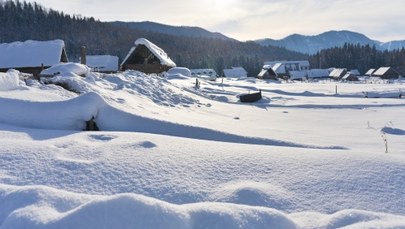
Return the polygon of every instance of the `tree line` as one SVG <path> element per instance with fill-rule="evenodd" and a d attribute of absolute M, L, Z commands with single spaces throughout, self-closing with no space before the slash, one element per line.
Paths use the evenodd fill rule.
<path fill-rule="evenodd" d="M 368 45 L 362 46 L 358 44 L 350 44 L 346 43 L 343 47 L 336 47 L 322 50 L 309 57 L 310 65 L 314 68 L 328 68 L 332 67 L 352 69 L 358 69 L 363 74 L 371 68 L 376 69 L 380 67 L 392 67 L 404 75 L 405 71 L 405 50 L 404 48 L 391 51 L 379 51 L 374 44 L 373 46 Z"/>
<path fill-rule="evenodd" d="M 118 27 L 106 22 L 102 22 L 91 17 L 89 18 L 78 15 L 70 15 L 54 10 L 46 8 L 36 3 L 25 2 L 6 0 L 8 1 L 0 1 L 0 43 L 7 43 L 15 41 L 34 40 L 44 40 L 61 39 L 65 41 L 66 50 L 70 61 L 77 61 L 80 56 L 80 46 L 86 45 L 88 55 L 116 55 L 121 61 L 125 57 L 137 38 L 145 38 L 164 49 L 177 65 L 192 68 L 212 68 L 219 72 L 226 68 L 234 66 L 242 66 L 247 70 L 250 76 L 258 75 L 264 61 L 277 60 L 307 59 L 307 55 L 302 54 L 277 47 L 264 47 L 252 42 L 243 42 L 210 38 L 177 36 L 122 27 Z"/>

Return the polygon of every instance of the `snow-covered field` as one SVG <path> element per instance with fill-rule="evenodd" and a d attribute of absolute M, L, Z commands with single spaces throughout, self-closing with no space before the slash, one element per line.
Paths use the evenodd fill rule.
<path fill-rule="evenodd" d="M 0 228 L 280 228 L 405 228 L 405 100 L 398 95 L 405 95 L 405 82 L 368 84 L 360 83 L 315 82 L 281 83 L 251 79 L 207 81 L 201 80 L 200 88 L 194 88 L 195 79 L 177 75 L 162 77 L 128 71 L 123 73 L 106 75 L 90 73 L 84 78 L 70 74 L 56 77 L 47 81 L 67 85 L 82 94 L 76 94 L 53 84 L 44 85 L 34 81 L 23 82 L 16 80 L 16 72 L 0 73 Z M 253 104 L 241 104 L 237 95 L 262 89 L 263 99 Z M 93 118 L 101 131 L 85 132 L 86 122 Z"/>

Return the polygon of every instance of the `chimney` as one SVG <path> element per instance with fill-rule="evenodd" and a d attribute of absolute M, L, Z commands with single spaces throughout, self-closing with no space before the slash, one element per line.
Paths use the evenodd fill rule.
<path fill-rule="evenodd" d="M 86 46 L 81 46 L 81 61 L 80 63 L 84 65 L 86 65 Z"/>

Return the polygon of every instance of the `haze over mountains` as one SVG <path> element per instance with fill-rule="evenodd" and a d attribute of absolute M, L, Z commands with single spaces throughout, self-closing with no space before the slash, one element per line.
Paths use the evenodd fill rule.
<path fill-rule="evenodd" d="M 363 34 L 345 30 L 339 31 L 335 31 L 331 31 L 325 32 L 318 35 L 310 36 L 295 34 L 291 35 L 279 40 L 268 38 L 258 40 L 254 40 L 259 44 L 265 46 L 271 45 L 306 54 L 314 54 L 320 50 L 335 47 L 341 47 L 346 43 L 375 46 L 379 50 L 383 51 L 386 50 L 391 51 L 397 49 L 402 49 L 405 45 L 405 40 L 384 42 L 374 40 Z M 205 29 L 199 27 L 181 26 L 172 26 L 148 21 L 144 22 L 123 22 L 118 21 L 114 22 L 111 22 L 112 25 L 117 26 L 153 32 L 157 32 L 176 36 L 199 37 L 229 40 L 236 40 L 217 32 L 211 32 Z"/>
<path fill-rule="evenodd" d="M 402 49 L 405 45 L 405 40 L 399 41 L 382 42 L 375 40 L 373 40 L 364 35 L 360 33 L 349 31 L 344 30 L 342 31 L 330 31 L 322 33 L 318 35 L 312 36 L 307 36 L 296 34 L 291 35 L 279 40 L 270 39 L 266 39 L 256 40 L 256 42 L 264 46 L 270 45 L 273 46 L 283 47 L 287 49 L 307 54 L 314 54 L 320 50 L 335 47 L 341 47 L 346 43 L 375 46 L 379 50 L 386 50 L 391 51 L 397 49 Z"/>

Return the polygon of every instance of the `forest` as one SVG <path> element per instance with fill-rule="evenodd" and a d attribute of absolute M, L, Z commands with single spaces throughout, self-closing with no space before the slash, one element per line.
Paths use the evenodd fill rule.
<path fill-rule="evenodd" d="M 255 76 L 259 73 L 264 61 L 285 60 L 310 60 L 311 68 L 322 68 L 339 67 L 351 69 L 359 69 L 362 74 L 370 68 L 377 68 L 383 66 L 391 66 L 402 72 L 405 72 L 405 50 L 385 51 L 378 51 L 375 47 L 347 44 L 342 47 L 337 47 L 323 50 L 312 56 L 273 46 L 262 46 L 252 41 L 244 42 L 204 37 L 191 37 L 171 35 L 117 26 L 107 22 L 102 22 L 92 17 L 88 18 L 80 15 L 69 15 L 59 11 L 47 8 L 36 3 L 31 3 L 7 0 L 0 2 L 0 43 L 7 43 L 15 41 L 61 39 L 65 41 L 66 49 L 70 61 L 78 61 L 81 46 L 86 46 L 88 55 L 117 55 L 121 60 L 125 57 L 137 38 L 144 37 L 164 49 L 177 65 L 192 68 L 214 68 L 219 74 L 225 68 L 229 68 L 233 66 L 241 66 L 245 68 L 250 76 Z"/>
<path fill-rule="evenodd" d="M 79 15 L 68 15 L 58 11 L 46 8 L 36 3 L 30 3 L 11 0 L 0 2 L 0 43 L 7 43 L 15 41 L 61 39 L 65 41 L 66 49 L 70 61 L 77 61 L 80 55 L 80 47 L 84 45 L 87 47 L 87 53 L 91 55 L 117 55 L 121 60 L 125 57 L 137 38 L 144 37 L 164 49 L 177 65 L 192 68 L 212 68 L 221 73 L 222 69 L 234 66 L 242 66 L 249 72 L 250 76 L 255 76 L 260 71 L 263 61 L 279 59 L 288 60 L 297 58 L 302 59 L 307 59 L 307 55 L 301 54 L 277 47 L 263 47 L 253 42 L 241 42 L 234 40 L 227 40 L 210 38 L 178 36 L 114 26 L 110 23 L 102 22 L 91 17 L 87 18 Z"/>

